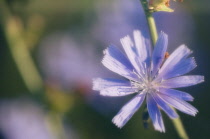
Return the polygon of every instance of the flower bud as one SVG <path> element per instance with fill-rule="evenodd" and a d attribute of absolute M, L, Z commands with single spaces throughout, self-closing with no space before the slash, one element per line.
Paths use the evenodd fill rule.
<path fill-rule="evenodd" d="M 174 10 L 169 7 L 170 5 L 170 0 L 149 0 L 149 5 L 148 5 L 150 10 L 154 11 L 155 12 L 162 11 L 169 12 L 173 12 Z"/>

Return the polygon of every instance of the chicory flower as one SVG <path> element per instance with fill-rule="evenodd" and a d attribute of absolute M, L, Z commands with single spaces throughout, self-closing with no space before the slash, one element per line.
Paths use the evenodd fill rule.
<path fill-rule="evenodd" d="M 185 101 L 193 101 L 193 97 L 189 94 L 185 92 L 176 90 L 173 88 L 178 88 L 191 86 L 200 83 L 204 81 L 204 77 L 199 75 L 184 75 L 192 70 L 197 66 L 194 58 L 188 56 L 193 52 L 184 45 L 179 46 L 168 58 L 165 56 L 167 53 L 168 38 L 167 34 L 161 32 L 153 51 L 150 46 L 147 39 L 143 37 L 140 31 L 134 31 L 134 43 L 129 36 L 122 38 L 121 41 L 125 54 L 121 52 L 118 48 L 112 45 L 104 51 L 104 57 L 101 63 L 108 69 L 124 77 L 125 79 L 97 78 L 93 80 L 93 90 L 100 91 L 100 95 L 112 97 L 124 96 L 136 93 L 136 96 L 126 104 L 125 104 L 112 121 L 115 125 L 121 128 L 125 125 L 134 114 L 141 106 L 145 99 L 149 115 L 153 123 L 155 129 L 161 132 L 166 132 L 160 110 L 161 109 L 171 118 L 177 118 L 178 114 L 171 108 L 173 107 L 184 113 L 195 116 L 198 110 L 187 102 Z"/>

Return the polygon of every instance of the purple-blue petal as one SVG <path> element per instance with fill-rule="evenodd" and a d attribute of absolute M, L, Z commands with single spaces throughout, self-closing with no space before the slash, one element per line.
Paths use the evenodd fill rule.
<path fill-rule="evenodd" d="M 164 63 L 160 70 L 159 71 L 160 76 L 162 74 L 164 74 L 164 72 L 168 72 L 168 70 L 173 69 L 173 67 L 183 59 L 184 59 L 189 56 L 192 52 L 191 50 L 184 45 L 182 45 L 178 47 L 167 59 Z"/>
<path fill-rule="evenodd" d="M 161 93 L 171 97 L 175 97 L 179 99 L 181 99 L 187 101 L 193 101 L 194 98 L 189 94 L 185 92 L 177 90 L 166 88 L 160 88 L 157 90 Z"/>
<path fill-rule="evenodd" d="M 160 67 L 164 59 L 165 54 L 167 49 L 168 42 L 168 38 L 167 34 L 163 33 L 164 32 L 161 32 L 158 39 L 153 52 L 152 59 L 152 75 L 154 76 L 156 74 Z"/>
<path fill-rule="evenodd" d="M 160 86 L 161 86 L 165 88 L 177 88 L 186 87 L 198 84 L 202 82 L 204 82 L 204 76 L 196 75 L 192 75 L 190 76 L 182 76 L 173 78 L 163 81 L 162 81 Z"/>
<path fill-rule="evenodd" d="M 140 73 L 140 66 L 137 61 L 137 59 L 139 59 L 136 48 L 133 43 L 130 37 L 129 36 L 125 36 L 125 37 L 121 39 L 121 43 L 126 54 L 128 58 L 132 64 L 134 68 L 135 68 L 138 73 Z"/>
<path fill-rule="evenodd" d="M 175 97 L 171 97 L 163 94 L 158 95 L 167 103 L 173 107 L 187 114 L 194 116 L 197 114 L 198 110 L 194 107 L 188 103 L 182 100 Z"/>
<path fill-rule="evenodd" d="M 143 63 L 146 63 L 147 67 L 150 67 L 151 53 L 151 46 L 150 41 L 143 36 L 139 30 L 136 30 L 132 33 L 134 34 L 134 38 L 136 49 L 139 59 L 139 60 L 143 66 Z"/>
<path fill-rule="evenodd" d="M 136 88 L 129 86 L 114 86 L 112 87 L 111 87 L 104 89 L 100 91 L 100 95 L 105 96 L 113 97 L 124 96 L 132 94 L 138 92 L 138 88 Z"/>
<path fill-rule="evenodd" d="M 171 67 L 167 67 L 167 71 L 166 69 L 165 71 L 160 73 L 157 78 L 156 80 L 159 79 L 167 79 L 183 75 L 189 72 L 195 68 L 197 66 L 194 58 L 192 56 L 191 58 L 183 59 L 179 61 L 179 62 L 175 64 L 170 64 L 169 66 Z"/>
<path fill-rule="evenodd" d="M 163 101 L 161 97 L 158 97 L 160 96 L 156 93 L 153 93 L 151 94 L 153 98 L 163 111 L 171 118 L 178 118 L 178 114 L 170 107 L 169 108 L 168 104 Z"/>
<path fill-rule="evenodd" d="M 96 78 L 94 79 L 93 80 L 93 90 L 99 91 L 110 87 L 117 86 L 131 86 L 130 81 L 126 80 L 117 79 L 109 78 Z"/>
<path fill-rule="evenodd" d="M 162 116 L 156 102 L 155 101 L 150 94 L 147 94 L 147 105 L 148 113 L 149 113 L 151 120 L 152 118 L 153 125 L 156 131 L 157 130 L 161 132 L 165 132 L 165 128 L 163 122 Z"/>
<path fill-rule="evenodd" d="M 138 78 L 137 75 L 133 73 L 134 68 L 130 62 L 121 51 L 114 46 L 111 46 L 107 48 L 104 52 L 105 55 L 102 61 L 102 64 L 110 70 L 122 76 L 123 76 L 128 79 L 133 80 L 137 80 L 138 82 Z"/>
<path fill-rule="evenodd" d="M 117 127 L 122 128 L 130 119 L 138 109 L 139 109 L 143 102 L 145 97 L 145 93 L 142 93 L 137 95 L 125 105 L 122 108 L 118 113 L 112 120 L 112 121 Z"/>

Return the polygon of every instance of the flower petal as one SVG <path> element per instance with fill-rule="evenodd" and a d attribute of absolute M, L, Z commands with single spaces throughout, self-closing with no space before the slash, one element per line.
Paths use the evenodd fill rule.
<path fill-rule="evenodd" d="M 150 117 L 151 118 L 155 129 L 161 132 L 165 132 L 165 128 L 163 122 L 162 116 L 159 109 L 158 110 L 157 104 L 150 94 L 148 94 L 147 97 L 147 107 Z"/>
<path fill-rule="evenodd" d="M 143 102 L 145 97 L 145 93 L 141 92 L 143 93 L 137 95 L 130 101 L 125 105 L 122 108 L 118 113 L 112 120 L 113 123 L 120 128 L 122 128 L 129 120 L 138 109 L 139 109 Z"/>
<path fill-rule="evenodd" d="M 170 69 L 174 69 L 172 68 L 183 59 L 184 59 L 192 53 L 193 52 L 184 45 L 182 45 L 176 49 L 168 58 L 164 63 L 160 70 L 159 69 L 159 74 L 161 74 L 168 71 Z"/>
<path fill-rule="evenodd" d="M 116 97 L 120 96 L 124 96 L 132 94 L 136 92 L 138 92 L 138 88 L 136 88 L 129 86 L 114 86 L 112 87 L 111 87 L 104 89 L 100 91 L 100 95 L 105 96 Z"/>
<path fill-rule="evenodd" d="M 179 110 L 187 114 L 194 116 L 197 114 L 198 110 L 194 107 L 188 103 L 180 99 L 173 97 L 173 98 L 163 94 L 158 94 L 165 102 Z"/>
<path fill-rule="evenodd" d="M 95 78 L 97 79 L 93 79 L 93 90 L 99 91 L 110 87 L 117 86 L 131 86 L 130 81 L 117 79 L 109 78 Z"/>
<path fill-rule="evenodd" d="M 121 43 L 123 47 L 128 58 L 132 64 L 134 68 L 135 68 L 138 73 L 140 73 L 140 66 L 138 65 L 136 59 L 137 61 L 138 57 L 136 49 L 134 46 L 134 45 L 130 37 L 128 36 L 125 37 L 121 39 Z"/>
<path fill-rule="evenodd" d="M 197 66 L 194 58 L 193 57 L 189 58 L 180 60 L 180 62 L 178 62 L 178 63 L 174 65 L 174 64 L 167 68 L 167 72 L 165 69 L 165 71 L 160 73 L 157 78 L 156 80 L 161 79 L 167 79 L 175 77 L 180 76 L 189 72 L 195 68 Z"/>
<path fill-rule="evenodd" d="M 133 80 L 138 81 L 138 78 L 136 74 L 134 74 L 133 70 L 134 70 L 133 66 L 131 64 L 128 60 L 124 55 L 124 54 L 119 51 L 121 50 L 118 50 L 115 46 L 111 46 L 105 50 L 104 53 L 105 55 L 102 61 L 102 64 L 109 69 L 114 72 L 119 74 L 120 75 L 125 77 L 126 78 Z"/>
<path fill-rule="evenodd" d="M 188 93 L 177 90 L 166 88 L 159 88 L 158 91 L 163 94 L 171 97 L 175 97 L 179 99 L 181 99 L 187 101 L 193 101 L 194 98 L 189 94 Z"/>
<path fill-rule="evenodd" d="M 164 59 L 165 54 L 167 49 L 168 42 L 168 38 L 167 34 L 166 34 L 163 32 L 161 32 L 158 39 L 156 44 L 154 50 L 152 58 L 152 74 L 153 76 L 156 75 L 156 74 L 160 67 Z"/>
<path fill-rule="evenodd" d="M 177 77 L 163 81 L 160 86 L 164 87 L 165 88 L 175 88 L 186 87 L 198 84 L 202 82 L 204 82 L 204 76 L 196 75 L 193 75 L 189 76 L 183 76 Z"/>
<path fill-rule="evenodd" d="M 141 63 L 144 62 L 147 64 L 147 68 L 150 64 L 151 50 L 151 45 L 149 44 L 149 40 L 145 39 L 144 37 L 139 30 L 135 30 L 133 33 L 134 35 L 134 39 L 137 53 L 139 57 Z"/>
<path fill-rule="evenodd" d="M 161 98 L 155 93 L 151 93 L 151 94 L 153 98 L 156 102 L 167 115 L 171 118 L 178 118 L 178 114 L 170 107 L 169 108 L 168 104 L 163 101 L 162 98 Z"/>

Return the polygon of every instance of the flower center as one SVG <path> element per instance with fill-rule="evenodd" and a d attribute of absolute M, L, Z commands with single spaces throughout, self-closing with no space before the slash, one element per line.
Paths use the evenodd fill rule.
<path fill-rule="evenodd" d="M 153 92 L 157 89 L 155 89 L 155 84 L 151 81 L 148 80 L 141 83 L 139 82 L 132 82 L 132 84 L 133 86 L 138 88 L 138 91 L 143 91 L 144 90 L 146 92 L 151 93 L 149 92 Z"/>
<path fill-rule="evenodd" d="M 155 89 L 154 84 L 153 86 L 153 82 L 149 81 L 144 83 L 144 88 L 142 89 L 149 93 L 154 91 Z"/>

